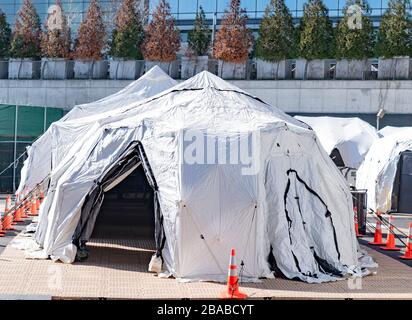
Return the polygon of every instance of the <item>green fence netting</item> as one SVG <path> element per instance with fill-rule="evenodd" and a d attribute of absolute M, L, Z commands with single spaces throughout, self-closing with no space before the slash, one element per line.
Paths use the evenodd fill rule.
<path fill-rule="evenodd" d="M 49 127 L 51 123 L 60 119 L 65 113 L 64 109 L 56 108 L 30 106 L 0 105 L 0 173 L 3 172 L 0 176 L 0 193 L 13 193 L 18 186 L 20 179 L 20 172 L 26 156 L 20 157 L 28 146 Z M 16 164 L 5 170 L 13 161 Z"/>

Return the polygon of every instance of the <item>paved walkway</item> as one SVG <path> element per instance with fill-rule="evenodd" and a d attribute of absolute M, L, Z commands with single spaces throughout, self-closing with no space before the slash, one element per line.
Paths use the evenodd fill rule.
<path fill-rule="evenodd" d="M 153 242 L 148 240 L 132 240 L 130 236 L 122 239 L 116 237 L 108 237 L 98 233 L 89 245 L 91 255 L 87 261 L 70 265 L 55 263 L 49 260 L 26 260 L 23 252 L 8 245 L 0 256 L 0 292 L 4 295 L 17 297 L 32 296 L 56 298 L 131 298 L 136 299 L 159 298 L 217 298 L 220 292 L 226 287 L 222 284 L 205 282 L 199 283 L 180 283 L 173 279 L 162 279 L 146 271 L 148 263 L 153 251 Z M 366 298 L 371 299 L 412 299 L 412 269 L 398 260 L 371 249 L 367 248 L 370 253 L 380 265 L 376 274 L 362 279 L 361 286 L 356 289 L 349 289 L 357 287 L 355 281 L 349 282 L 345 280 L 332 283 L 318 284 L 309 284 L 283 279 L 276 279 L 264 280 L 260 283 L 241 285 L 242 289 L 252 298 L 270 298 L 277 299 L 286 298 L 309 299 L 343 299 L 347 298 L 360 299 Z"/>
<path fill-rule="evenodd" d="M 84 262 L 68 265 L 47 260 L 28 260 L 24 258 L 24 252 L 8 245 L 10 241 L 18 232 L 9 232 L 6 237 L 0 238 L 0 299 L 36 299 L 59 298 L 129 298 L 136 299 L 159 298 L 217 298 L 225 288 L 224 284 L 206 282 L 188 283 L 180 283 L 173 279 L 162 279 L 146 271 L 154 248 L 153 240 L 136 240 L 141 230 L 130 228 L 114 230 L 111 225 L 110 232 L 103 226 L 96 228 L 92 241 L 88 243 L 90 258 Z M 320 284 L 308 284 L 301 282 L 276 278 L 252 284 L 248 283 L 241 284 L 242 290 L 252 298 L 340 299 L 352 298 L 357 299 L 403 299 L 412 299 L 412 261 L 406 262 L 398 259 L 399 253 L 384 253 L 375 247 L 365 246 L 370 239 L 371 234 L 360 241 L 379 264 L 376 274 L 363 278 L 360 284 L 354 280 Z M 406 220 L 399 220 L 400 226 L 407 226 Z M 0 200 L 0 211 L 4 204 Z M 20 231 L 22 226 L 17 227 Z"/>

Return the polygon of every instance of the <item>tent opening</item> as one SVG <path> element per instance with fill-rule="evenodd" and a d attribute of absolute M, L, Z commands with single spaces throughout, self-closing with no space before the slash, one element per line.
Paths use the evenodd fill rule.
<path fill-rule="evenodd" d="M 341 155 L 340 151 L 336 148 L 334 148 L 330 154 L 330 157 L 333 161 L 337 167 L 345 167 L 345 164 Z"/>
<path fill-rule="evenodd" d="M 406 213 L 412 213 L 412 150 L 407 150 L 401 153 L 397 166 L 397 171 L 395 176 L 392 194 L 392 206 L 391 210 L 395 212 Z"/>
<path fill-rule="evenodd" d="M 89 257 L 89 249 L 101 246 L 105 247 L 118 244 L 130 251 L 141 248 L 152 254 L 156 249 L 156 256 L 160 255 L 165 242 L 161 215 L 157 195 L 157 185 L 144 151 L 143 147 L 138 141 L 131 144 L 118 161 L 96 182 L 95 186 L 88 194 L 83 205 L 81 215 L 73 240 L 78 249 L 76 260 L 81 261 Z"/>
<path fill-rule="evenodd" d="M 154 220 L 154 194 L 153 190 L 148 183 L 142 166 L 138 166 L 129 176 L 112 189 L 105 193 L 103 202 L 99 212 L 91 238 L 120 238 L 131 238 L 153 240 L 155 231 Z"/>

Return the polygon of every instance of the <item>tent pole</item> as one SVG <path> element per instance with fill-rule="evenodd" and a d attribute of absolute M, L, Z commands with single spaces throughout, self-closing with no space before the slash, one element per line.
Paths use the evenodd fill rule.
<path fill-rule="evenodd" d="M 16 191 L 16 169 L 16 165 L 17 147 L 17 132 L 18 114 L 18 105 L 16 105 L 15 111 L 15 115 L 14 134 L 14 141 L 13 160 L 13 193 L 17 192 Z"/>
<path fill-rule="evenodd" d="M 46 130 L 47 120 L 47 106 L 44 106 L 44 112 L 43 127 L 43 132 L 44 134 Z"/>

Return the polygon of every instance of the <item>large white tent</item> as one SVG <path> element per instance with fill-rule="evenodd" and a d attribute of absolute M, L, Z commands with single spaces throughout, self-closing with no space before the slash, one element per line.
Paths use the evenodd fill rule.
<path fill-rule="evenodd" d="M 397 174 L 399 161 L 404 151 L 412 150 L 412 127 L 408 127 L 388 135 L 379 139 L 374 142 L 365 158 L 364 162 L 357 172 L 357 179 L 356 186 L 360 189 L 367 189 L 367 196 L 368 207 L 375 211 L 386 212 L 392 210 L 392 196 L 394 189 L 395 181 Z"/>
<path fill-rule="evenodd" d="M 149 99 L 131 104 L 121 112 L 103 118 L 99 116 L 91 130 L 87 130 L 76 143 L 80 148 L 70 148 L 51 174 L 49 191 L 40 209 L 39 220 L 35 237 L 39 247 L 30 257 L 47 258 L 72 263 L 79 248 L 89 240 L 105 193 L 115 186 L 140 165 L 144 168 L 147 180 L 154 192 L 156 229 L 156 257 L 162 258 L 164 270 L 180 279 L 225 281 L 228 255 L 232 247 L 237 248 L 237 256 L 243 267 L 243 279 L 253 281 L 261 277 L 272 277 L 268 256 L 285 276 L 311 282 L 332 281 L 348 274 L 361 274 L 357 241 L 354 233 L 351 195 L 342 176 L 307 125 L 290 117 L 238 88 L 207 72 L 203 72 Z M 63 140 L 71 139 L 61 127 L 55 136 Z"/>
<path fill-rule="evenodd" d="M 118 92 L 114 94 L 97 101 L 76 106 L 61 119 L 50 126 L 47 131 L 34 142 L 27 150 L 28 156 L 24 163 L 21 173 L 21 179 L 19 187 L 17 191 L 19 193 L 32 190 L 36 185 L 44 180 L 49 174 L 53 167 L 57 166 L 60 160 L 78 139 L 78 137 L 83 136 L 97 119 L 102 118 L 109 117 L 111 113 L 121 109 L 133 102 L 139 101 L 153 96 L 158 93 L 174 86 L 177 82 L 171 78 L 157 66 L 155 66 L 140 78 Z"/>
<path fill-rule="evenodd" d="M 316 133 L 319 138 L 322 145 L 328 154 L 331 154 L 334 149 L 338 150 L 346 167 L 357 169 L 363 161 L 365 156 L 373 142 L 379 138 L 375 128 L 366 122 L 358 118 L 346 118 L 322 116 L 323 117 L 294 116 L 295 118 L 307 123 Z"/>

